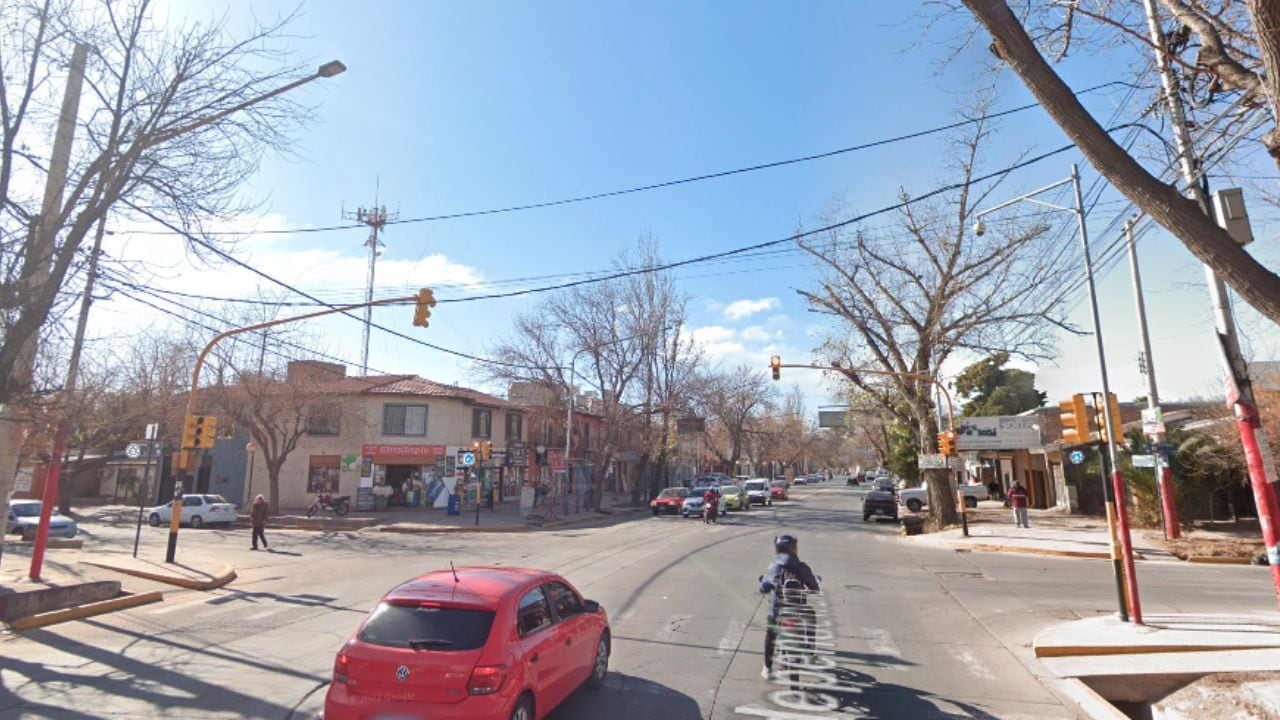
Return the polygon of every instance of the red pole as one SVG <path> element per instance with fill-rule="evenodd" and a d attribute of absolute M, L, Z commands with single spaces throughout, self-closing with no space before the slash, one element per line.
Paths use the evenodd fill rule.
<path fill-rule="evenodd" d="M 68 433 L 64 422 L 59 422 L 55 434 L 49 467 L 46 475 L 42 498 L 41 514 L 33 548 L 29 576 L 33 580 L 39 580 L 41 575 L 43 559 L 47 543 L 52 509 L 58 500 L 58 490 L 62 457 L 65 452 Z"/>
<path fill-rule="evenodd" d="M 1113 469 L 1112 478 L 1114 497 L 1126 579 L 1126 586 L 1131 620 L 1135 624 L 1143 625 L 1137 582 L 1133 551 L 1127 514 L 1127 503 L 1122 476 L 1118 469 Z"/>
<path fill-rule="evenodd" d="M 1168 458 L 1162 458 L 1158 480 L 1160 487 L 1160 494 L 1163 507 L 1163 516 L 1165 524 L 1165 535 L 1167 539 L 1178 539 L 1180 535 L 1180 524 Z"/>
<path fill-rule="evenodd" d="M 1274 487 L 1268 480 L 1260 448 L 1255 434 L 1259 428 L 1255 411 L 1252 406 L 1241 402 L 1236 405 L 1237 416 L 1239 429 L 1257 509 L 1258 517 L 1266 547 L 1266 552 L 1277 593 L 1277 598 L 1280 602 L 1280 554 L 1276 523 L 1280 515 L 1280 509 Z"/>

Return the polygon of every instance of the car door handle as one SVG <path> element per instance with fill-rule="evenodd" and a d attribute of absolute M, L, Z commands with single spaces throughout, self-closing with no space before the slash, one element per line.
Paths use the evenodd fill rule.
<path fill-rule="evenodd" d="M 536 652 L 530 659 L 531 664 L 532 663 L 537 663 L 539 660 L 539 656 Z"/>
<path fill-rule="evenodd" d="M 567 646 L 571 646 L 572 644 L 572 638 L 569 638 L 565 640 L 565 645 Z"/>

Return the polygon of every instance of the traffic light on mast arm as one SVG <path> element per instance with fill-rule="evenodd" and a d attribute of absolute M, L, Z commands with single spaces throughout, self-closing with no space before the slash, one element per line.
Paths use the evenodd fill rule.
<path fill-rule="evenodd" d="M 1083 394 L 1074 394 L 1070 400 L 1059 402 L 1062 431 L 1062 438 L 1065 443 L 1072 444 L 1086 444 L 1090 442 L 1089 431 L 1089 413 Z"/>
<path fill-rule="evenodd" d="M 184 419 L 181 447 L 185 449 L 191 449 L 212 448 L 216 442 L 217 419 L 211 416 L 187 415 Z"/>
<path fill-rule="evenodd" d="M 491 460 L 492 454 L 492 441 L 484 441 L 480 443 L 480 460 L 485 461 Z"/>
<path fill-rule="evenodd" d="M 954 456 L 958 455 L 957 440 L 957 434 L 953 429 L 937 434 L 938 448 L 938 452 L 945 456 Z"/>
<path fill-rule="evenodd" d="M 1124 439 L 1122 422 L 1116 393 L 1109 393 L 1107 397 L 1106 410 L 1109 416 L 1109 427 L 1114 429 L 1116 443 L 1123 443 Z M 1104 422 L 1103 409 L 1095 407 L 1096 420 L 1099 430 L 1101 439 L 1106 443 L 1108 425 Z"/>
<path fill-rule="evenodd" d="M 776 355 L 771 357 L 770 364 L 772 371 L 772 379 L 775 381 L 779 381 L 781 376 L 781 364 L 782 364 L 780 356 Z"/>
<path fill-rule="evenodd" d="M 436 301 L 432 290 L 424 288 L 419 291 L 415 305 L 415 311 L 413 321 L 413 326 L 423 327 L 427 327 L 430 314 L 430 309 L 436 305 Z"/>

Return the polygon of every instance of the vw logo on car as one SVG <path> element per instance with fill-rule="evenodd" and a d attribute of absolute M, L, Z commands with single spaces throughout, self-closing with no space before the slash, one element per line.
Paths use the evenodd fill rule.
<path fill-rule="evenodd" d="M 396 677 L 399 681 L 403 682 L 408 679 L 410 673 L 409 668 L 405 665 L 400 665 L 396 670 Z"/>

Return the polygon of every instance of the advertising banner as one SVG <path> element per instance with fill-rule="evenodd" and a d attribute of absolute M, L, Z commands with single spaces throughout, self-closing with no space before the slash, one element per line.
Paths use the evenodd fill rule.
<path fill-rule="evenodd" d="M 1038 418 L 1029 416 L 993 416 L 989 417 L 965 417 L 957 420 L 955 428 L 957 435 L 957 446 L 959 450 L 1008 450 L 1036 448 L 1042 445 Z"/>

